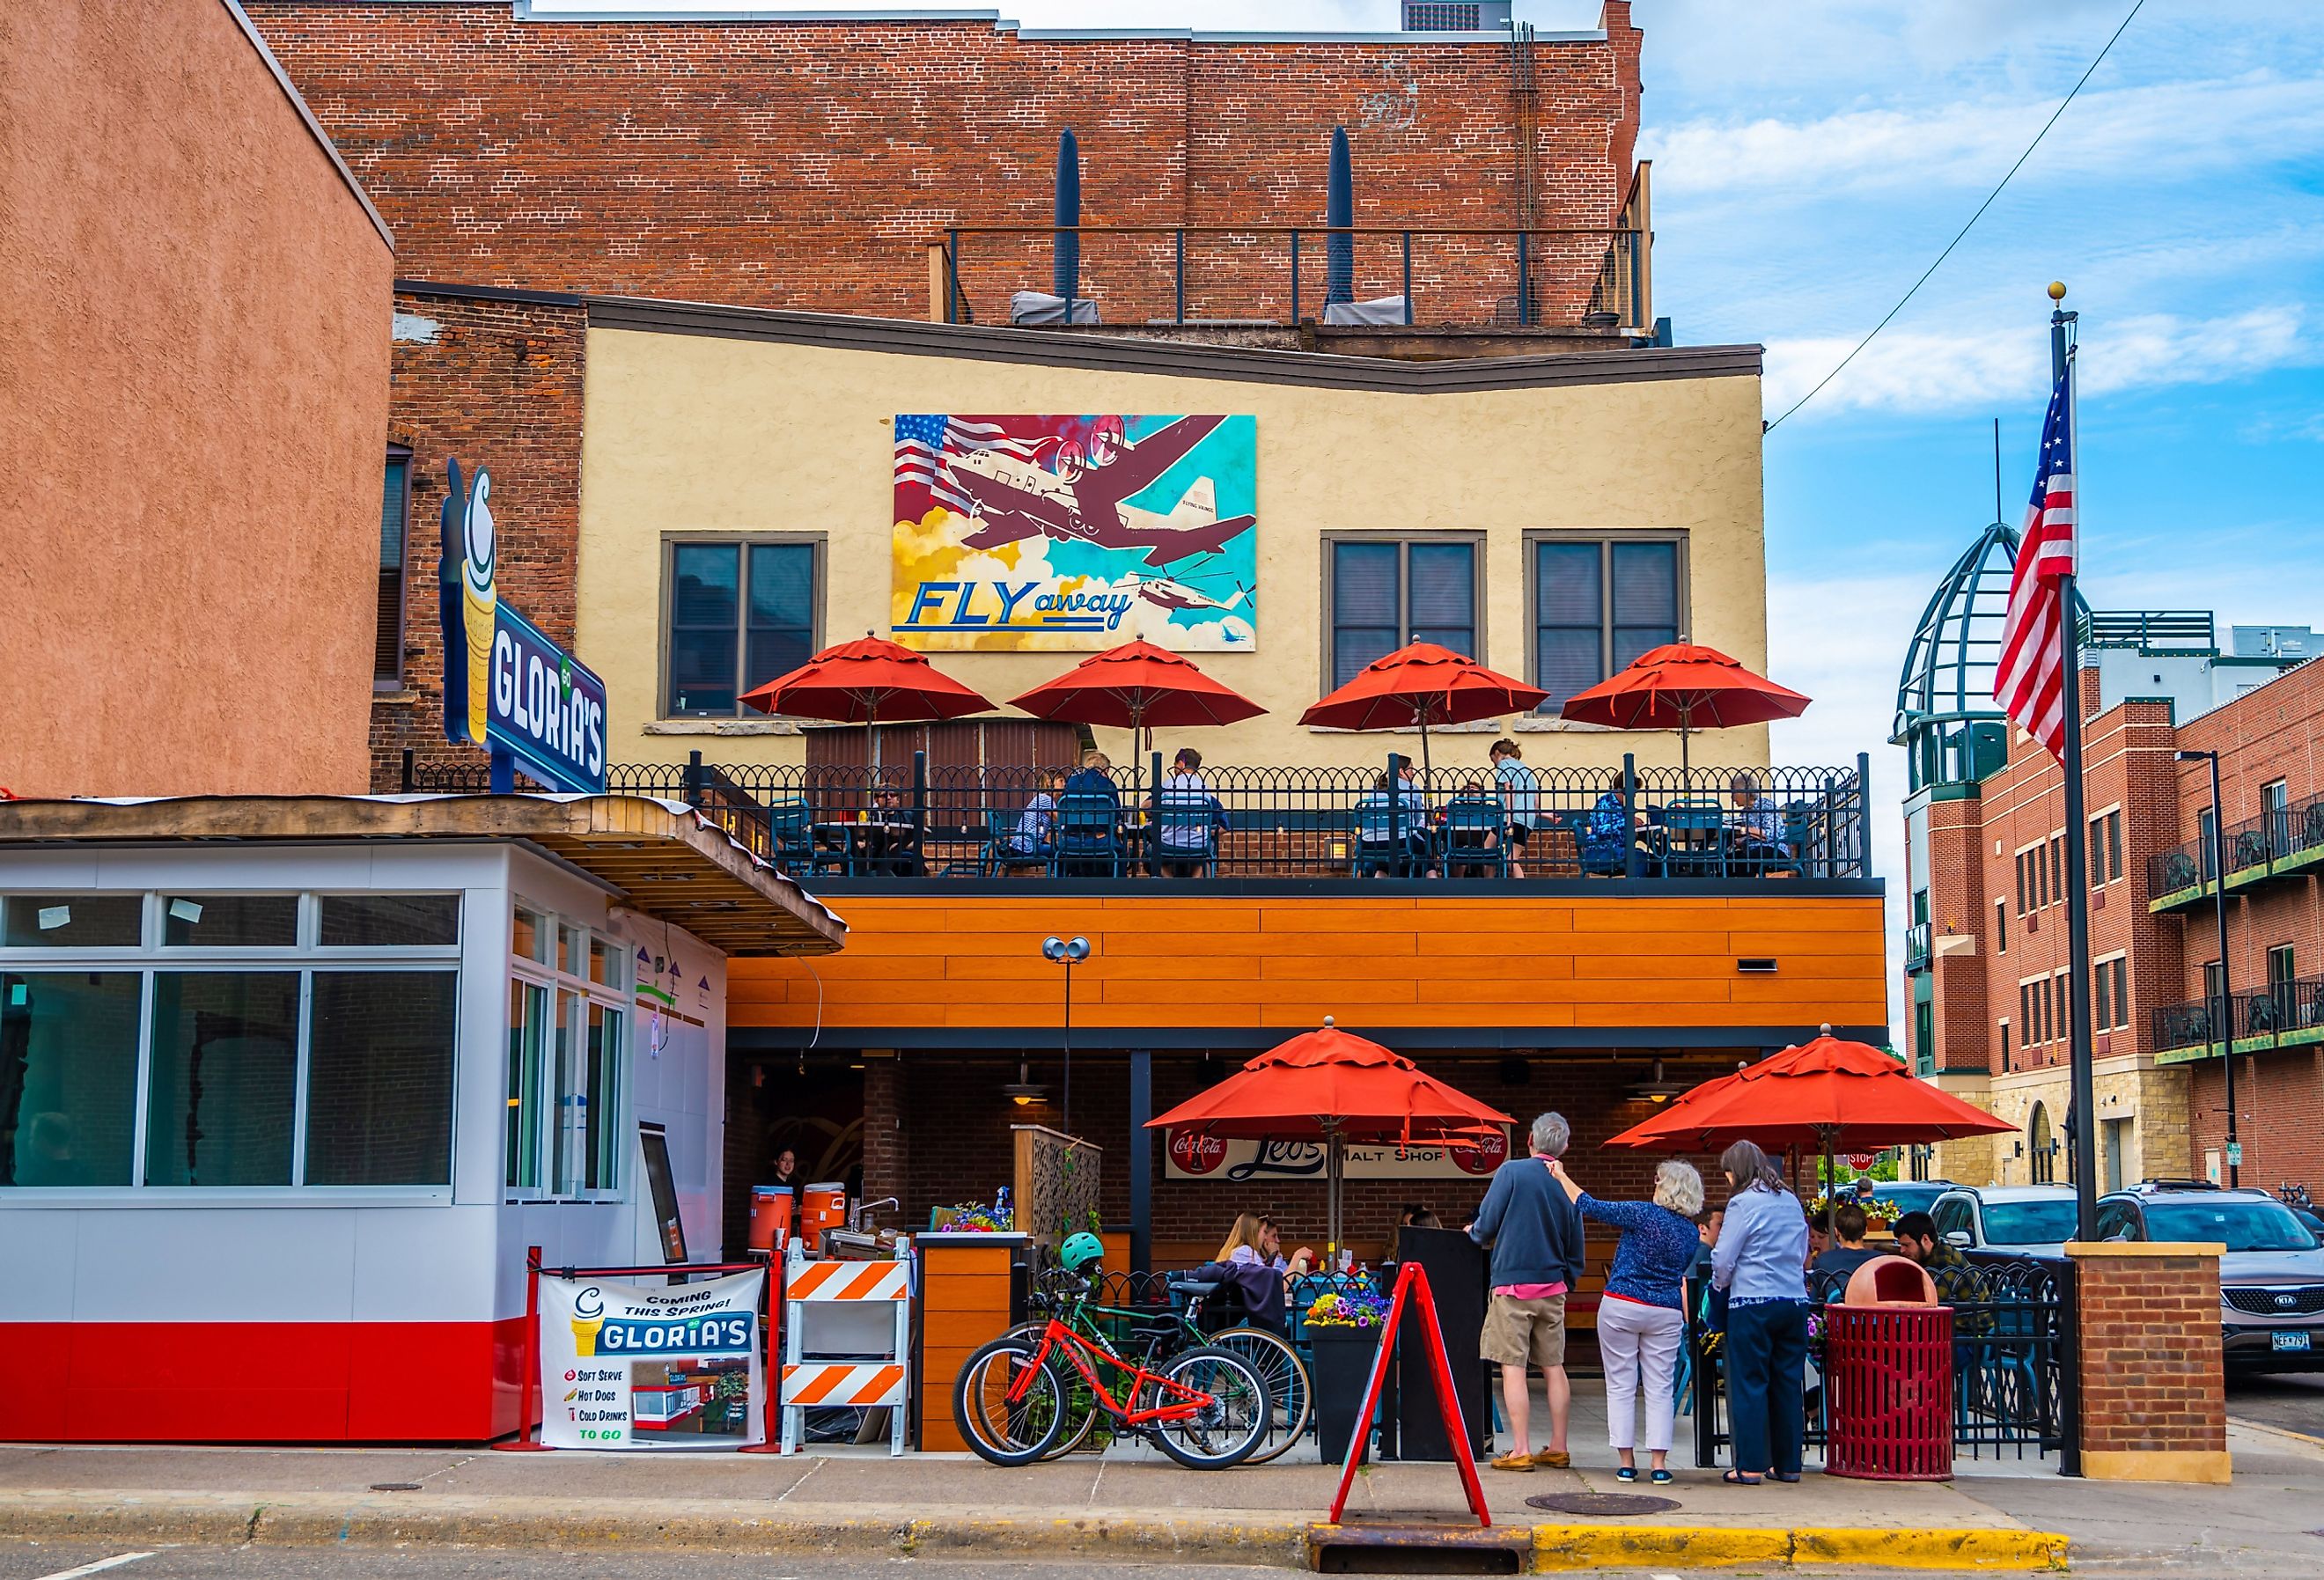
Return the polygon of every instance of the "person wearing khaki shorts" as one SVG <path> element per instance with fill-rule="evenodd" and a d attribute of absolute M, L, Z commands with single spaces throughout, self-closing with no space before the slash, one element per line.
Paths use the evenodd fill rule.
<path fill-rule="evenodd" d="M 1480 1337 L 1480 1355 L 1501 1366 L 1502 1400 L 1513 1441 L 1512 1448 L 1491 1461 L 1494 1469 L 1517 1471 L 1570 1466 L 1567 1439 L 1571 1391 L 1564 1369 L 1566 1296 L 1582 1271 L 1583 1242 L 1580 1217 L 1549 1167 L 1570 1141 L 1570 1127 L 1558 1113 L 1544 1113 L 1531 1126 L 1529 1156 L 1503 1164 L 1468 1231 L 1474 1242 L 1491 1246 L 1490 1295 Z M 1528 1366 L 1542 1370 L 1550 1420 L 1549 1445 L 1538 1453 L 1531 1450 Z"/>

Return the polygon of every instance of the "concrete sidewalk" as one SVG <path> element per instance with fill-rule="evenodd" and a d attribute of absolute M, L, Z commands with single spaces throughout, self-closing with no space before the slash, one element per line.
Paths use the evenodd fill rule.
<path fill-rule="evenodd" d="M 469 1450 L 24 1447 L 0 1446 L 0 1535 L 151 1542 L 425 1543 L 563 1549 L 674 1547 L 742 1551 L 1206 1560 L 1305 1566 L 1307 1527 L 1327 1509 L 1338 1471 L 1311 1461 L 1219 1473 L 1187 1472 L 1144 1448 L 1005 1471 L 963 1455 L 890 1458 L 881 1451 L 847 1449 L 806 1455 L 514 1454 Z M 1540 1493 L 1651 1490 L 1617 1487 L 1608 1454 L 1577 1436 L 1586 1465 L 1579 1471 L 1483 1474 L 1496 1525 L 1534 1527 L 1536 1568 L 1877 1560 L 1887 1566 L 2043 1568 L 2063 1560 L 2068 1538 L 2078 1554 L 2190 1555 L 2256 1543 L 2324 1558 L 2324 1543 L 2304 1534 L 2324 1506 L 2324 1451 L 2291 1438 L 2237 1432 L 2237 1484 L 2229 1488 L 2101 1486 L 2046 1474 L 1963 1474 L 1952 1483 L 1871 1483 L 1811 1475 L 1798 1486 L 1724 1487 L 1711 1471 L 1679 1470 L 1674 1512 L 1598 1522 L 1527 1509 L 1523 1500 Z M 1350 1509 L 1362 1514 L 1463 1512 L 1457 1476 L 1448 1465 L 1382 1464 L 1359 1475 Z"/>

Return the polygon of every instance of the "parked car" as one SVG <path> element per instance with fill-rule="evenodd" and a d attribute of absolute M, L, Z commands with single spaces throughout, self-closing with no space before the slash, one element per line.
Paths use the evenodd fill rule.
<path fill-rule="evenodd" d="M 2043 1257 L 2062 1257 L 2064 1243 L 2076 1234 L 2077 1206 L 2074 1190 L 2069 1186 L 2038 1185 L 2017 1187 L 1953 1187 L 1939 1197 L 1930 1211 L 1939 1234 L 1959 1249 Z"/>
<path fill-rule="evenodd" d="M 1871 1192 L 1871 1200 L 1878 1205 L 1881 1213 L 1890 1223 L 1910 1211 L 1929 1211 L 1940 1197 L 1955 1186 L 1950 1179 L 1913 1181 L 1884 1181 L 1876 1183 Z"/>
<path fill-rule="evenodd" d="M 2255 1372 L 2324 1369 L 2324 1243 L 2288 1208 L 2261 1189 L 2188 1188 L 2175 1184 L 2143 1187 L 2101 1197 L 2098 1226 L 2102 1240 L 2213 1242 L 2227 1246 L 2220 1265 L 2224 1357 L 2229 1369 Z"/>

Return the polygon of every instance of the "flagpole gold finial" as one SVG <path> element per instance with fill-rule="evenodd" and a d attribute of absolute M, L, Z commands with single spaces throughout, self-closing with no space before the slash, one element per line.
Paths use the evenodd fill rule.
<path fill-rule="evenodd" d="M 2048 294 L 2053 301 L 2061 301 L 2067 293 L 2067 288 L 2064 282 L 2060 281 L 2053 281 L 2047 286 Z"/>

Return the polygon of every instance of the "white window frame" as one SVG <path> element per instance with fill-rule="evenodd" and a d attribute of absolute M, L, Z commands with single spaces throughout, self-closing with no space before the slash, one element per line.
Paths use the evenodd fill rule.
<path fill-rule="evenodd" d="M 530 912 L 548 929 L 549 961 L 515 954 L 512 925 L 507 973 L 511 982 L 545 990 L 549 1012 L 537 1081 L 528 1096 L 539 1108 L 535 1186 L 511 1185 L 506 1124 L 499 1126 L 499 1189 L 506 1204 L 628 1202 L 636 1172 L 624 1142 L 633 1107 L 632 1097 L 634 1007 L 633 966 L 627 945 L 602 927 L 595 928 L 520 895 L 513 898 L 511 910 Z M 570 1167 L 575 1179 L 585 1177 L 586 1153 L 568 1150 L 586 1145 L 586 1124 L 568 1126 L 560 1062 L 566 1036 L 586 1039 L 589 1008 L 604 1009 L 618 1026 L 611 1081 L 614 1110 L 601 1122 L 615 1180 L 612 1187 L 559 1188 L 560 1167 Z M 590 937 L 604 940 L 608 965 L 606 983 L 592 983 L 586 975 Z M 583 972 L 565 970 L 564 942 L 568 933 L 579 935 Z M 503 1021 L 497 1092 L 508 1086 L 509 1024 Z M 586 1056 L 576 1041 L 576 1066 Z"/>
<path fill-rule="evenodd" d="M 312 974 L 318 970 L 401 972 L 448 969 L 454 975 L 456 1004 L 465 978 L 463 952 L 471 919 L 464 891 L 438 885 L 356 890 L 295 890 L 195 881 L 137 891 L 11 885 L 5 898 L 60 899 L 135 894 L 141 901 L 140 941 L 136 946 L 68 948 L 0 946 L 0 971 L 21 975 L 135 971 L 140 979 L 132 1143 L 132 1184 L 115 1186 L 0 1187 L 0 1210 L 74 1205 L 221 1206 L 250 1205 L 449 1204 L 455 1182 L 420 1185 L 309 1186 L 305 1181 L 311 1032 Z M 155 985 L 159 974 L 293 972 L 300 975 L 291 1144 L 291 1182 L 276 1186 L 167 1186 L 145 1184 L 152 1075 Z M 458 906 L 452 945 L 323 947 L 318 943 L 322 899 L 345 894 L 375 897 L 451 895 Z M 282 946 L 170 946 L 162 944 L 164 906 L 169 898 L 200 897 L 296 898 L 295 941 Z M 459 1136 L 457 1075 L 462 1056 L 460 1016 L 455 1015 L 447 1167 L 456 1170 Z"/>

